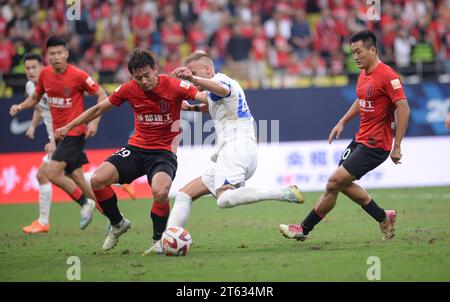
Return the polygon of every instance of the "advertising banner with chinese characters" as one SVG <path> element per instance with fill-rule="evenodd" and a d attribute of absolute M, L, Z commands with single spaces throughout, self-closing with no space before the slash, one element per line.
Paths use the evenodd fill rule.
<path fill-rule="evenodd" d="M 247 185 L 263 187 L 281 187 L 296 183 L 303 191 L 322 191 L 325 187 L 328 177 L 337 166 L 341 155 L 351 140 L 346 139 L 334 141 L 330 146 L 326 141 L 312 141 L 272 144 L 258 144 L 258 167 L 253 177 L 248 180 Z M 388 158 L 383 164 L 362 178 L 359 183 L 367 188 L 412 187 L 429 186 L 450 186 L 450 140 L 446 137 L 424 137 L 422 138 L 405 138 L 402 147 L 402 164 L 396 165 Z M 44 153 L 34 153 L 0 154 L 0 203 L 38 202 L 38 184 L 36 178 L 36 174 Z M 177 155 L 179 164 L 177 174 L 171 189 L 171 197 L 188 182 L 202 174 L 207 168 L 210 163 L 209 157 L 213 154 L 214 148 L 210 146 L 195 146 L 180 148 Z M 87 151 L 90 163 L 84 167 L 86 172 L 91 172 L 111 154 L 118 150 L 91 150 Z M 132 182 L 137 198 L 151 198 L 151 191 L 144 176 Z M 53 201 L 70 201 L 69 197 L 58 188 L 54 187 Z M 115 188 L 120 200 L 130 198 L 123 190 Z"/>
<path fill-rule="evenodd" d="M 247 181 L 247 185 L 263 187 L 280 187 L 295 184 L 305 191 L 324 191 L 328 178 L 337 166 L 341 156 L 351 139 L 335 140 L 331 145 L 326 141 L 310 141 L 273 144 L 258 144 L 258 166 L 254 175 Z M 365 175 L 358 183 L 367 188 L 380 188 L 442 186 L 449 186 L 450 194 L 450 139 L 446 137 L 419 137 L 415 138 L 405 138 L 402 144 L 402 164 L 396 165 L 388 158 L 382 165 Z M 179 165 L 177 176 L 172 187 L 172 193 L 174 193 L 189 181 L 201 175 L 208 166 L 209 158 L 213 152 L 213 148 L 199 147 L 180 148 L 178 155 Z"/>
<path fill-rule="evenodd" d="M 0 154 L 0 204 L 38 202 L 38 195 L 39 185 L 36 177 L 38 169 L 42 162 L 45 152 L 31 152 L 29 153 L 6 153 Z M 87 153 L 90 163 L 84 166 L 85 175 L 91 174 L 105 159 L 118 150 L 114 149 L 107 149 L 103 150 L 88 150 Z M 147 179 L 145 176 L 134 181 L 132 187 L 137 198 L 149 198 L 152 196 L 151 191 L 147 183 Z M 62 201 L 71 201 L 70 197 L 63 191 L 57 187 L 53 185 L 53 196 L 52 200 L 57 202 Z M 130 199 L 130 195 L 123 190 L 117 187 L 113 187 L 118 195 L 119 199 Z"/>

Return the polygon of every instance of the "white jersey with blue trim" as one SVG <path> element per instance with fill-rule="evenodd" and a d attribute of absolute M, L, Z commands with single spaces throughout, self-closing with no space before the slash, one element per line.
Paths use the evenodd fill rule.
<path fill-rule="evenodd" d="M 211 92 L 208 92 L 208 106 L 209 112 L 214 122 L 217 140 L 216 143 L 218 150 L 226 143 L 232 141 L 243 138 L 250 138 L 256 141 L 255 135 L 255 131 L 253 122 L 254 120 L 247 103 L 245 94 L 239 83 L 222 73 L 216 73 L 212 79 L 230 90 L 229 96 L 223 97 L 216 95 Z"/>
<path fill-rule="evenodd" d="M 40 110 L 41 115 L 44 121 L 44 122 L 49 139 L 50 140 L 51 140 L 53 136 L 52 119 L 50 111 L 50 107 L 49 107 L 47 94 L 44 94 L 37 105 Z M 35 85 L 32 81 L 28 81 L 26 84 L 26 94 L 29 96 L 33 94 L 35 90 Z"/>

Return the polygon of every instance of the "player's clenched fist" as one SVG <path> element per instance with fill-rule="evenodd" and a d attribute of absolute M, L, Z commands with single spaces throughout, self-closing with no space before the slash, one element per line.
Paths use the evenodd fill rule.
<path fill-rule="evenodd" d="M 176 76 L 176 77 L 190 81 L 192 81 L 193 75 L 191 71 L 186 67 L 177 67 L 172 73 L 172 75 Z"/>
<path fill-rule="evenodd" d="M 16 105 L 12 105 L 9 112 L 12 117 L 13 115 L 13 117 L 17 115 L 22 109 L 21 105 L 20 105 L 14 104 Z"/>
<path fill-rule="evenodd" d="M 55 138 L 56 140 L 60 140 L 64 138 L 69 130 L 69 128 L 65 126 L 66 127 L 63 127 L 56 129 L 55 134 Z"/>

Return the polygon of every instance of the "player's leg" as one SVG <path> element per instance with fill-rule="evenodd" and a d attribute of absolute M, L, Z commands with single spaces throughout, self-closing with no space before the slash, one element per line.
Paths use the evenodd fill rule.
<path fill-rule="evenodd" d="M 342 190 L 342 194 L 343 193 L 356 203 L 360 205 L 372 218 L 378 222 L 385 239 L 391 239 L 395 234 L 394 224 L 396 219 L 396 210 L 386 210 L 380 207 L 367 192 L 364 188 L 354 183 L 353 183 L 348 186 Z"/>
<path fill-rule="evenodd" d="M 184 227 L 188 220 L 190 214 L 192 202 L 202 196 L 210 193 L 210 192 L 206 185 L 202 182 L 202 177 L 198 177 L 186 185 L 177 193 L 173 207 L 170 213 L 166 228 L 175 227 L 175 226 Z"/>
<path fill-rule="evenodd" d="M 86 200 L 80 189 L 76 185 L 74 181 L 69 177 L 63 174 L 63 173 L 67 165 L 67 162 L 51 160 L 49 164 L 47 172 L 48 174 L 48 178 L 50 182 L 54 184 L 63 190 L 76 202 L 81 206 Z"/>
<path fill-rule="evenodd" d="M 130 198 L 134 200 L 136 197 L 134 188 L 133 183 L 128 184 L 124 184 L 114 183 L 115 184 L 111 184 L 111 186 L 120 188 L 130 196 Z M 94 171 L 90 172 L 85 172 L 84 175 L 85 180 L 90 184 L 90 180 L 94 172 Z"/>
<path fill-rule="evenodd" d="M 356 178 L 347 171 L 344 167 L 339 166 L 332 174 L 329 178 L 327 183 L 325 192 L 321 196 L 315 206 L 300 225 L 288 225 L 284 224 L 280 225 L 280 230 L 284 236 L 290 239 L 305 240 L 307 235 L 312 231 L 316 224 L 318 224 L 325 216 L 329 212 L 334 208 L 339 192 L 353 182 Z"/>
<path fill-rule="evenodd" d="M 107 251 L 113 248 L 117 245 L 120 236 L 132 227 L 130 221 L 123 217 L 118 207 L 117 197 L 111 185 L 115 183 L 129 183 L 144 174 L 143 164 L 139 152 L 128 148 L 127 146 L 109 157 L 106 161 L 101 164 L 93 174 L 91 178 L 91 186 L 95 194 L 98 205 L 105 216 L 109 219 L 111 226 L 103 245 L 103 250 Z"/>
<path fill-rule="evenodd" d="M 38 221 L 43 225 L 49 225 L 49 219 L 51 207 L 52 197 L 52 187 L 47 176 L 47 170 L 48 166 L 47 162 L 43 161 L 37 172 L 37 178 L 39 185 L 39 217 Z"/>
<path fill-rule="evenodd" d="M 36 176 L 39 184 L 39 216 L 38 220 L 33 221 L 32 224 L 23 228 L 23 232 L 28 233 L 37 233 L 48 232 L 50 227 L 49 222 L 49 218 L 51 206 L 52 190 L 51 184 L 48 179 L 47 174 L 48 163 L 47 165 L 48 155 L 46 155 L 43 160 L 41 165 L 39 168 Z"/>
<path fill-rule="evenodd" d="M 151 178 L 150 184 L 152 189 L 153 198 L 153 202 L 150 216 L 151 216 L 153 227 L 153 234 L 152 238 L 154 242 L 158 241 L 166 228 L 167 223 L 170 211 L 169 197 L 168 197 L 170 189 L 172 182 L 172 177 L 167 173 L 163 171 L 157 171 Z"/>
<path fill-rule="evenodd" d="M 101 211 L 110 221 L 112 225 L 118 224 L 123 218 L 119 211 L 117 204 L 117 197 L 114 191 L 111 187 L 112 184 L 117 182 L 119 178 L 118 172 L 116 168 L 111 162 L 105 161 L 96 169 L 90 178 L 90 184 L 94 193 L 98 206 Z"/>
<path fill-rule="evenodd" d="M 84 164 L 88 162 L 86 155 L 83 150 L 85 141 L 83 136 L 78 137 L 68 136 L 63 140 L 58 142 L 56 149 L 49 164 L 48 173 L 48 177 L 51 182 L 62 189 L 75 201 L 82 207 L 86 202 L 86 193 L 81 190 L 69 176 L 73 173 L 72 172 L 79 168 Z M 62 174 L 65 170 L 66 175 Z"/>
<path fill-rule="evenodd" d="M 175 177 L 178 164 L 177 161 L 176 155 L 169 151 L 158 150 L 147 154 L 145 158 L 145 168 L 147 176 L 147 180 L 151 187 L 154 199 L 150 215 L 153 227 L 153 234 L 152 239 L 154 243 L 159 240 L 166 227 L 167 222 L 170 210 L 169 197 L 168 197 L 172 182 Z"/>
<path fill-rule="evenodd" d="M 230 208 L 241 205 L 247 204 L 251 204 L 263 201 L 275 200 L 301 204 L 304 202 L 304 198 L 297 186 L 293 185 L 286 188 L 273 188 L 251 187 L 239 187 L 239 182 L 235 185 L 225 185 L 217 189 L 217 203 L 220 208 Z"/>
<path fill-rule="evenodd" d="M 105 161 L 97 168 L 91 178 L 91 185 L 97 200 L 97 204 L 100 208 L 103 214 L 109 219 L 111 227 L 103 244 L 103 250 L 107 251 L 113 248 L 117 245 L 119 237 L 127 231 L 131 227 L 131 223 L 122 216 L 117 204 L 117 197 L 110 185 L 119 181 L 119 175 L 117 169 L 112 163 Z"/>
<path fill-rule="evenodd" d="M 296 203 L 303 203 L 304 199 L 300 191 L 296 186 L 292 186 L 285 188 L 268 188 L 246 187 L 244 182 L 253 175 L 257 165 L 257 147 L 255 142 L 250 139 L 242 139 L 227 144 L 223 148 L 218 157 L 214 172 L 217 203 L 220 208 L 229 208 L 245 204 L 249 204 L 269 200 L 275 200 L 286 201 Z"/>
<path fill-rule="evenodd" d="M 182 188 L 176 195 L 174 205 L 171 211 L 167 222 L 166 229 L 172 227 L 182 227 L 186 224 L 190 214 L 191 205 L 192 201 L 204 195 L 210 193 L 208 189 L 202 181 L 201 177 L 195 179 Z M 159 239 L 155 240 L 156 237 L 154 232 L 153 242 L 151 247 L 143 252 L 142 256 L 153 254 L 163 254 Z M 154 225 L 154 231 L 158 226 L 159 225 Z M 152 214 L 152 219 L 154 216 Z"/>
<path fill-rule="evenodd" d="M 364 189 L 353 183 L 354 180 L 359 179 L 385 161 L 389 154 L 389 152 L 381 150 L 373 150 L 361 144 L 352 141 L 348 147 L 344 152 L 338 168 L 328 181 L 326 191 L 321 197 L 315 207 L 304 221 L 299 225 L 280 225 L 280 229 L 284 236 L 288 238 L 294 238 L 300 240 L 305 240 L 307 235 L 314 227 L 334 206 L 339 192 L 344 192 L 357 203 L 363 206 L 363 209 L 378 221 L 382 221 L 380 227 L 384 235 L 385 240 L 394 237 L 394 230 L 393 226 L 395 221 L 396 215 L 396 211 L 385 211 L 378 206 L 370 197 Z"/>
<path fill-rule="evenodd" d="M 80 229 L 85 229 L 89 225 L 92 220 L 96 204 L 95 200 L 95 196 L 93 192 L 89 182 L 87 182 L 83 171 L 81 167 L 79 167 L 72 171 L 69 176 L 75 183 L 80 189 L 82 193 L 82 198 L 80 214 Z"/>
<path fill-rule="evenodd" d="M 81 190 L 86 197 L 90 199 L 95 200 L 95 196 L 92 189 L 90 185 L 90 181 L 87 181 L 81 166 L 70 173 L 69 177 L 70 177 Z"/>
<path fill-rule="evenodd" d="M 391 239 L 395 234 L 394 226 L 397 214 L 395 210 L 385 210 L 378 206 L 376 202 L 369 196 L 365 190 L 356 184 L 352 184 L 352 185 L 341 190 L 355 202 L 362 206 L 365 211 L 378 222 L 383 235 L 383 239 Z M 347 158 L 341 161 L 343 167 L 358 179 L 359 179 L 383 163 L 389 156 L 389 152 L 378 148 L 374 149 L 358 143 Z"/>

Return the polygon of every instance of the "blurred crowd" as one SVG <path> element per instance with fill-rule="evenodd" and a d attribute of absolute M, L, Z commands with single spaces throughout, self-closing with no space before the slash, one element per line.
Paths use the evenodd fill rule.
<path fill-rule="evenodd" d="M 372 0 L 374 7 L 370 8 L 365 0 L 131 0 L 0 0 L 0 75 L 24 73 L 22 58 L 25 52 L 32 51 L 45 55 L 45 40 L 52 35 L 60 35 L 67 39 L 71 62 L 94 75 L 103 83 L 122 82 L 130 78 L 126 65 L 126 57 L 131 49 L 138 47 L 151 50 L 158 58 L 160 72 L 169 73 L 176 67 L 182 64 L 183 59 L 189 52 L 200 49 L 208 51 L 213 57 L 218 71 L 223 71 L 238 79 L 247 87 L 287 87 L 295 85 L 295 80 L 302 77 L 345 76 L 354 75 L 359 72 L 351 56 L 348 41 L 352 33 L 367 28 L 375 32 L 379 40 L 380 58 L 406 76 L 424 77 L 430 74 L 445 81 L 450 73 L 450 0 Z M 75 4 L 80 3 L 79 20 L 72 21 L 67 18 L 68 4 Z M 377 18 L 376 4 L 380 4 L 381 20 L 369 21 L 368 15 Z"/>

